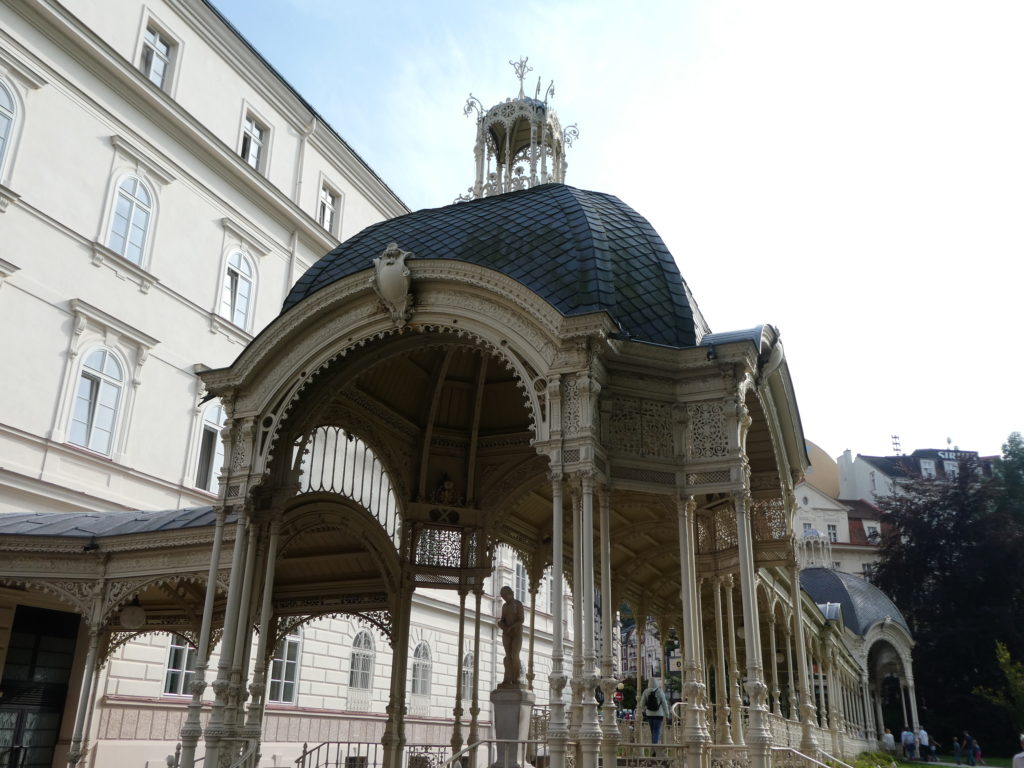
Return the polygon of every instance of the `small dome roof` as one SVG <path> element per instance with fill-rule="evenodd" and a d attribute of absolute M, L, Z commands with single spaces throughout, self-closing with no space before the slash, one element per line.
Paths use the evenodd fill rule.
<path fill-rule="evenodd" d="M 866 580 L 854 575 L 826 568 L 804 568 L 800 573 L 801 586 L 817 604 L 836 603 L 841 604 L 846 626 L 862 637 L 876 623 L 889 619 L 908 629 L 906 621 L 897 607 L 883 592 Z"/>
<path fill-rule="evenodd" d="M 469 262 L 498 271 L 525 285 L 567 317 L 606 310 L 628 338 L 676 347 L 696 346 L 707 328 L 669 250 L 647 220 L 614 196 L 558 184 L 546 184 L 523 190 L 420 211 L 375 224 L 347 240 L 314 264 L 296 283 L 284 302 L 283 312 L 333 282 L 372 267 L 372 261 L 392 242 L 418 259 L 449 259 Z"/>

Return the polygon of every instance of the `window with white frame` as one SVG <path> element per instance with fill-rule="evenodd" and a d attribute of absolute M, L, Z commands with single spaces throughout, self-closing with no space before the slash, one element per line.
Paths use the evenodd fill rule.
<path fill-rule="evenodd" d="M 873 470 L 869 474 L 870 486 L 873 493 L 877 490 L 876 483 L 876 474 Z"/>
<path fill-rule="evenodd" d="M 110 455 L 122 394 L 124 376 L 122 365 L 111 351 L 102 347 L 92 351 L 84 360 L 77 383 L 69 430 L 69 442 L 105 455 Z"/>
<path fill-rule="evenodd" d="M 838 537 L 837 524 L 827 524 L 827 532 L 828 538 L 831 543 L 837 543 Z"/>
<path fill-rule="evenodd" d="M 339 198 L 336 192 L 325 184 L 321 188 L 317 212 L 317 221 L 324 229 L 333 234 L 335 233 L 335 228 L 337 207 Z"/>
<path fill-rule="evenodd" d="M 875 573 L 875 563 L 864 563 L 862 566 L 862 575 L 865 580 L 871 581 Z"/>
<path fill-rule="evenodd" d="M 943 468 L 947 479 L 954 480 L 958 477 L 959 471 L 959 464 L 955 461 L 943 461 Z"/>
<path fill-rule="evenodd" d="M 879 528 L 874 525 L 867 525 L 866 528 L 867 538 L 870 543 L 877 543 L 880 537 Z"/>
<path fill-rule="evenodd" d="M 223 443 L 220 434 L 225 422 L 225 413 L 223 407 L 218 401 L 213 401 L 204 409 L 202 426 L 200 434 L 199 451 L 195 481 L 196 488 L 213 492 L 217 491 L 217 479 L 219 470 L 223 467 L 224 459 Z"/>
<path fill-rule="evenodd" d="M 242 159 L 253 168 L 260 171 L 264 170 L 266 150 L 266 143 L 269 132 L 267 128 L 249 113 L 244 119 L 240 152 Z"/>
<path fill-rule="evenodd" d="M 193 679 L 196 662 L 196 650 L 184 637 L 175 634 L 171 636 L 163 693 L 171 695 L 191 695 L 190 685 Z"/>
<path fill-rule="evenodd" d="M 228 258 L 226 265 L 222 292 L 221 315 L 243 330 L 248 330 L 250 323 L 255 271 L 249 258 L 239 251 L 235 251 Z"/>
<path fill-rule="evenodd" d="M 4 83 L 0 81 L 0 170 L 4 168 L 4 163 L 13 132 L 16 115 L 16 106 L 13 95 Z"/>
<path fill-rule="evenodd" d="M 515 567 L 514 590 L 515 598 L 521 602 L 526 603 L 528 598 L 528 580 L 526 570 L 524 565 L 518 558 L 515 563 Z"/>
<path fill-rule="evenodd" d="M 842 570 L 840 561 L 834 561 L 832 562 L 833 570 L 839 571 Z"/>
<path fill-rule="evenodd" d="M 936 476 L 936 470 L 935 461 L 931 459 L 920 459 L 921 476 L 926 479 L 934 479 Z"/>
<path fill-rule="evenodd" d="M 473 693 L 473 676 L 474 660 L 473 653 L 469 652 L 463 657 L 461 669 L 461 696 L 464 701 L 471 701 Z"/>
<path fill-rule="evenodd" d="M 148 235 L 153 205 L 152 195 L 144 183 L 136 177 L 128 177 L 121 182 L 117 189 L 107 242 L 107 247 L 136 264 L 141 265 Z"/>
<path fill-rule="evenodd" d="M 354 638 L 351 658 L 349 684 L 350 688 L 370 691 L 372 684 L 372 677 L 375 655 L 374 643 L 372 637 L 368 631 L 362 630 Z"/>
<path fill-rule="evenodd" d="M 270 667 L 268 702 L 295 704 L 297 695 L 301 637 L 298 633 L 286 636 L 276 647 Z"/>
<path fill-rule="evenodd" d="M 166 90 L 169 83 L 174 50 L 174 43 L 167 36 L 154 26 L 150 25 L 146 28 L 143 38 L 141 56 L 139 67 L 144 75 L 159 88 Z"/>
<path fill-rule="evenodd" d="M 415 649 L 412 670 L 412 694 L 426 696 L 430 695 L 431 679 L 431 658 L 429 645 L 425 642 L 420 642 Z"/>

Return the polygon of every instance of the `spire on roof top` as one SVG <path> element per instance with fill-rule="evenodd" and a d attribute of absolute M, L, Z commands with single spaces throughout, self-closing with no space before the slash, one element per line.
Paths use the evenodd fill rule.
<path fill-rule="evenodd" d="M 575 124 L 562 128 L 556 114 L 548 103 L 555 93 L 553 80 L 540 100 L 540 77 L 534 98 L 526 96 L 524 88 L 525 76 L 534 69 L 528 65 L 528 57 L 522 57 L 517 61 L 510 61 L 519 82 L 519 93 L 515 99 L 507 99 L 485 111 L 480 100 L 470 94 L 464 109 L 465 116 L 475 112 L 477 119 L 477 135 L 475 149 L 476 178 L 467 195 L 459 196 L 459 202 L 528 188 L 547 183 L 563 183 L 567 167 L 564 150 L 580 135 Z"/>

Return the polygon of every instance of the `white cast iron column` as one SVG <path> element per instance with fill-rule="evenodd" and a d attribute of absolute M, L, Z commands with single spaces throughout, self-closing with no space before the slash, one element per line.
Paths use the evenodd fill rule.
<path fill-rule="evenodd" d="M 551 588 L 553 595 L 553 642 L 549 680 L 550 719 L 548 729 L 551 768 L 566 768 L 566 755 L 567 727 L 563 694 L 567 679 L 564 669 L 563 604 L 563 548 L 563 529 L 562 477 L 560 471 L 553 471 L 550 476 L 552 491 L 552 568 Z"/>
<path fill-rule="evenodd" d="M 613 697 L 616 690 L 617 681 L 614 676 L 613 635 L 617 606 L 612 596 L 611 577 L 610 502 L 610 490 L 605 486 L 600 495 L 600 511 L 601 581 L 602 630 L 601 689 L 604 697 L 603 714 L 603 723 L 602 758 L 604 766 L 612 766 L 616 764 L 616 752 L 619 734 L 615 719 L 616 709 Z"/>
<path fill-rule="evenodd" d="M 724 577 L 716 576 L 713 581 L 717 655 L 716 664 L 716 706 L 717 740 L 719 744 L 729 745 L 733 743 L 729 721 L 730 709 L 729 703 L 730 679 L 731 675 L 726 672 L 725 653 L 725 642 L 721 593 L 724 586 Z"/>
<path fill-rule="evenodd" d="M 750 498 L 747 493 L 736 496 L 736 517 L 742 605 L 744 620 L 747 680 L 745 687 L 749 701 L 749 717 L 746 741 L 751 748 L 751 757 L 753 768 L 767 768 L 771 735 L 768 725 L 767 710 L 767 687 L 764 682 L 755 578 L 755 569 L 753 553 L 753 543 L 749 512 Z"/>
<path fill-rule="evenodd" d="M 582 496 L 581 527 L 577 540 L 582 546 L 582 606 L 576 606 L 582 615 L 582 626 L 583 666 L 581 678 L 582 688 L 582 716 L 580 734 L 582 768 L 596 768 L 601 736 L 601 731 L 598 719 L 595 691 L 600 679 L 596 665 L 595 634 L 594 525 L 594 481 L 591 472 L 581 472 Z"/>
<path fill-rule="evenodd" d="M 818 748 L 812 730 L 812 718 L 814 710 L 808 678 L 808 663 L 806 643 L 802 625 L 802 605 L 798 566 L 794 563 L 790 568 L 793 634 L 796 645 L 796 664 L 799 678 L 800 694 L 799 717 L 801 724 L 801 751 L 812 757 L 816 756 Z"/>
<path fill-rule="evenodd" d="M 743 729 L 742 706 L 742 699 L 740 693 L 740 684 L 741 676 L 739 668 L 736 644 L 735 612 L 733 602 L 733 591 L 734 581 L 731 574 L 725 576 L 723 583 L 726 596 L 726 607 L 728 622 L 728 634 L 730 655 L 729 664 L 729 688 L 731 697 L 732 735 L 735 744 L 745 744 Z"/>
<path fill-rule="evenodd" d="M 693 528 L 696 505 L 694 498 L 690 496 L 685 499 L 676 497 L 680 564 L 680 598 L 683 622 L 684 669 L 682 682 L 685 712 L 682 737 L 688 760 L 692 766 L 701 764 L 705 745 L 711 741 L 706 722 L 706 691 L 701 660 L 698 655 L 700 618 L 698 610 L 698 601 Z"/>

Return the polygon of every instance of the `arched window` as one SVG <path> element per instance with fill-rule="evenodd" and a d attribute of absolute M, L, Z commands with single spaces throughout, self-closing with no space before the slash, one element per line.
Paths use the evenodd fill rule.
<path fill-rule="evenodd" d="M 297 699 L 301 636 L 297 633 L 287 636 L 280 642 L 275 650 L 271 665 L 269 692 L 268 698 L 270 702 L 294 704 Z"/>
<path fill-rule="evenodd" d="M 474 660 L 473 653 L 467 653 L 463 658 L 461 670 L 461 696 L 464 701 L 471 701 L 473 692 L 473 674 Z"/>
<path fill-rule="evenodd" d="M 220 434 L 225 422 L 225 413 L 223 407 L 217 400 L 208 405 L 204 411 L 202 428 L 200 433 L 199 454 L 197 466 L 195 483 L 197 488 L 213 492 L 218 490 L 217 485 L 218 472 L 223 467 L 224 459 L 224 449 Z"/>
<path fill-rule="evenodd" d="M 0 171 L 2 171 L 10 142 L 12 138 L 16 113 L 15 102 L 11 93 L 4 84 L 0 81 Z"/>
<path fill-rule="evenodd" d="M 354 689 L 365 690 L 370 690 L 372 685 L 372 677 L 375 655 L 373 639 L 368 631 L 362 630 L 354 637 L 351 659 L 349 686 Z"/>
<path fill-rule="evenodd" d="M 415 648 L 412 670 L 412 695 L 430 695 L 431 663 L 430 650 L 427 643 L 422 642 Z"/>
<path fill-rule="evenodd" d="M 149 229 L 153 203 L 152 196 L 144 183 L 136 177 L 128 177 L 119 185 L 115 199 L 107 245 L 113 251 L 133 262 L 141 265 Z"/>
<path fill-rule="evenodd" d="M 69 432 L 69 442 L 106 455 L 110 455 L 124 380 L 122 367 L 113 353 L 105 348 L 97 348 L 86 357 L 81 370 L 75 395 Z"/>
<path fill-rule="evenodd" d="M 222 298 L 221 315 L 237 326 L 248 331 L 250 316 L 250 311 L 254 280 L 254 270 L 250 261 L 245 255 L 237 251 L 232 253 L 228 259 L 225 271 Z"/>

